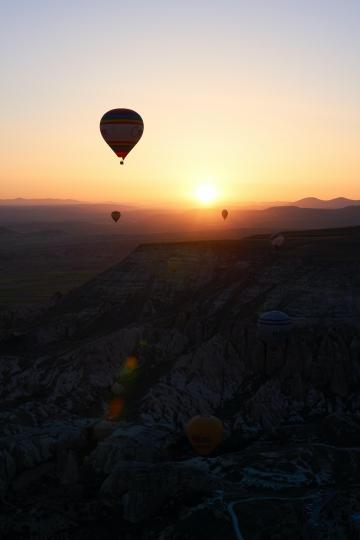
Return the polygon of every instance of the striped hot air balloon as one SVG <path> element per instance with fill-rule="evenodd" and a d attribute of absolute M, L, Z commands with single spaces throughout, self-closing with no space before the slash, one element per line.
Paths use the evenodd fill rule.
<path fill-rule="evenodd" d="M 100 131 L 105 141 L 115 153 L 121 159 L 120 163 L 123 164 L 125 158 L 140 139 L 143 133 L 144 125 L 142 118 L 137 112 L 129 109 L 113 109 L 104 114 L 100 122 Z"/>

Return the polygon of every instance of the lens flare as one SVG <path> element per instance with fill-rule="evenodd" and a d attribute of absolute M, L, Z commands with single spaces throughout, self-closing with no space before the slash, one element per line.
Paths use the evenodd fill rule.
<path fill-rule="evenodd" d="M 123 368 L 129 372 L 134 371 L 138 366 L 138 361 L 136 357 L 134 356 L 128 356 L 126 360 Z"/>
<path fill-rule="evenodd" d="M 109 402 L 107 406 L 106 417 L 107 420 L 109 420 L 113 421 L 118 419 L 121 415 L 123 411 L 124 407 L 124 398 L 122 397 L 116 397 Z"/>

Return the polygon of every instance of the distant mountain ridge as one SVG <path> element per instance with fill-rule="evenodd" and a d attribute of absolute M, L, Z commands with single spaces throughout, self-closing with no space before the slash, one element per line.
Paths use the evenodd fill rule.
<path fill-rule="evenodd" d="M 43 206 L 52 205 L 59 205 L 82 204 L 88 204 L 77 200 L 69 199 L 54 199 L 52 198 L 28 199 L 20 197 L 13 199 L 0 199 L 0 205 L 9 206 L 35 206 L 39 205 Z"/>
<path fill-rule="evenodd" d="M 217 231 L 221 230 L 223 234 L 230 234 L 230 229 L 249 229 L 278 230 L 360 226 L 360 202 L 347 200 L 349 204 L 345 204 L 343 199 L 335 199 L 328 203 L 336 207 L 327 208 L 325 202 L 322 208 L 313 207 L 313 202 L 307 199 L 294 203 L 286 203 L 254 209 L 228 206 L 229 217 L 224 224 L 219 207 L 208 208 L 146 209 L 130 209 L 121 205 L 122 219 L 116 227 L 110 217 L 112 206 L 103 204 L 74 204 L 53 206 L 47 205 L 29 206 L 4 205 L 0 207 L 0 226 L 28 232 L 30 225 L 32 230 L 57 229 L 74 233 L 89 232 L 132 235 L 136 234 L 173 233 L 210 230 Z"/>
<path fill-rule="evenodd" d="M 324 200 L 314 197 L 307 197 L 297 201 L 292 204 L 302 208 L 316 208 L 335 209 L 344 208 L 348 206 L 360 205 L 360 200 L 355 200 L 344 197 L 339 197 L 328 200 Z"/>
<path fill-rule="evenodd" d="M 248 209 L 263 209 L 271 207 L 286 206 L 314 209 L 337 209 L 344 208 L 348 206 L 360 205 L 360 200 L 352 199 L 342 196 L 327 200 L 320 199 L 316 197 L 307 197 L 294 201 L 249 202 L 236 203 L 231 206 L 237 206 Z M 55 198 L 33 199 L 28 199 L 20 197 L 12 199 L 0 199 L 0 206 L 59 206 L 74 205 L 95 206 L 118 205 L 122 203 L 112 201 L 100 202 L 99 203 L 93 202 L 81 201 L 73 199 L 59 199 Z M 126 204 L 121 206 L 126 209 L 135 208 L 135 206 Z M 160 210 L 162 205 L 158 205 Z M 165 202 L 164 207 L 166 206 Z"/>
<path fill-rule="evenodd" d="M 19 233 L 12 230 L 6 227 L 4 227 L 0 226 L 0 235 L 18 235 Z"/>

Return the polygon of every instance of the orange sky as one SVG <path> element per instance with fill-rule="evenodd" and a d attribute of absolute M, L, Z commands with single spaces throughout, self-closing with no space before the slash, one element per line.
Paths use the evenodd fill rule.
<path fill-rule="evenodd" d="M 349 2 L 346 9 L 320 0 L 315 10 L 313 2 L 301 1 L 301 6 L 276 0 L 248 2 L 221 1 L 170 3 L 161 0 L 124 7 L 123 2 L 65 2 L 50 6 L 48 1 L 14 1 L 4 11 L 0 45 L 4 84 L 0 88 L 1 123 L 0 134 L 0 198 L 37 197 L 73 198 L 88 201 L 113 200 L 143 204 L 154 203 L 194 204 L 196 187 L 205 181 L 218 187 L 220 202 L 292 200 L 311 195 L 327 199 L 341 195 L 360 199 L 360 104 L 360 69 L 359 65 L 360 39 L 355 22 L 359 20 L 360 8 L 356 2 Z M 98 124 L 104 112 L 117 106 L 136 109 L 145 120 L 144 137 L 129 155 L 123 168 L 100 136 Z"/>

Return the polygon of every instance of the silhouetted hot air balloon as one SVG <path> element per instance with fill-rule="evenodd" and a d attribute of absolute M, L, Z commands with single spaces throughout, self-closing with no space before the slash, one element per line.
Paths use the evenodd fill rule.
<path fill-rule="evenodd" d="M 275 310 L 273 311 L 265 312 L 258 317 L 257 325 L 259 337 L 266 343 L 272 345 L 276 345 L 286 340 L 293 326 L 290 317 L 285 313 Z"/>
<path fill-rule="evenodd" d="M 277 248 L 281 247 L 284 243 L 285 242 L 285 238 L 283 234 L 281 233 L 276 233 L 272 235 L 271 234 L 270 239 L 271 243 L 273 247 Z"/>
<path fill-rule="evenodd" d="M 185 428 L 185 432 L 190 443 L 199 455 L 205 456 L 210 454 L 220 443 L 222 441 L 224 429 L 223 424 L 219 419 L 213 416 L 200 416 L 200 415 L 192 418 L 187 424 Z"/>
<path fill-rule="evenodd" d="M 222 216 L 224 220 L 226 220 L 228 216 L 228 212 L 227 209 L 223 209 L 222 212 Z"/>
<path fill-rule="evenodd" d="M 143 133 L 144 127 L 143 121 L 140 115 L 135 111 L 128 109 L 113 109 L 104 114 L 100 122 L 100 129 L 102 136 L 106 142 L 121 160 L 120 163 L 123 164 L 124 160 L 127 155 L 137 143 L 140 139 Z"/>
<path fill-rule="evenodd" d="M 112 213 L 111 211 L 111 216 L 114 221 L 116 222 L 120 219 L 121 215 L 122 214 L 118 211 L 113 211 Z"/>

